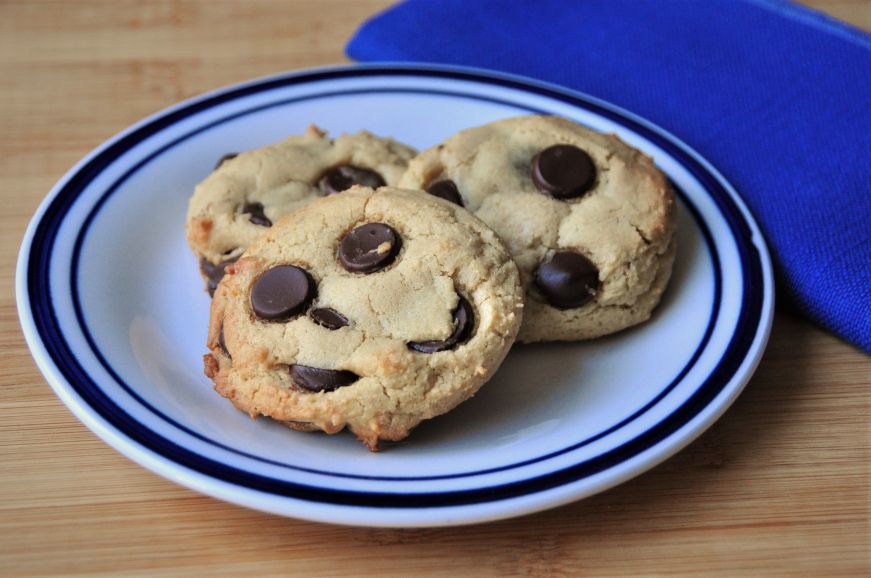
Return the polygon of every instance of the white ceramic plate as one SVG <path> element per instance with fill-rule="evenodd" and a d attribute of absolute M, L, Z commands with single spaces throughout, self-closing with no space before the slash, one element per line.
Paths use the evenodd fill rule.
<path fill-rule="evenodd" d="M 19 317 L 35 360 L 58 396 L 97 435 L 136 462 L 178 483 L 219 498 L 272 513 L 336 523 L 378 526 L 429 526 L 471 523 L 529 513 L 588 496 L 631 478 L 669 457 L 711 425 L 737 397 L 758 363 L 769 333 L 773 307 L 773 283 L 769 256 L 756 224 L 732 188 L 706 161 L 667 133 L 634 115 L 593 98 L 529 80 L 465 69 L 378 65 L 322 69 L 281 75 L 226 88 L 174 106 L 124 131 L 85 158 L 56 185 L 34 216 L 22 244 L 17 271 Z M 528 113 L 558 114 L 620 137 L 654 157 L 679 191 L 679 254 L 671 286 L 652 320 L 640 327 L 588 343 L 516 346 L 494 379 L 474 398 L 449 414 L 422 424 L 407 441 L 374 455 L 348 435 L 297 434 L 266 419 L 253 421 L 213 392 L 201 369 L 209 302 L 183 234 L 188 195 L 224 153 L 253 148 L 302 131 L 313 122 L 335 134 L 367 128 L 423 149 L 466 127 Z"/>

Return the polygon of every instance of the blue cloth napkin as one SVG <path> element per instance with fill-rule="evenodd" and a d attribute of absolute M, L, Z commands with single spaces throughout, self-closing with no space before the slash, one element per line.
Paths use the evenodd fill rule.
<path fill-rule="evenodd" d="M 683 139 L 720 169 L 744 197 L 763 229 L 773 253 L 781 287 L 804 315 L 871 353 L 871 37 L 829 17 L 786 2 L 768 0 L 408 0 L 367 21 L 347 46 L 348 55 L 357 60 L 419 61 L 470 65 L 530 76 L 586 92 L 636 112 Z"/>

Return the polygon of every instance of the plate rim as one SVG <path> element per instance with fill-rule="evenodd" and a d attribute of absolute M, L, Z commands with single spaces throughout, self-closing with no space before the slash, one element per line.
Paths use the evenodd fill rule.
<path fill-rule="evenodd" d="M 305 83 L 318 75 L 335 75 L 343 77 L 437 73 L 448 77 L 492 85 L 513 84 L 511 88 L 570 99 L 573 105 L 588 110 L 591 104 L 617 117 L 616 122 L 625 126 L 625 120 L 632 121 L 693 160 L 726 192 L 749 232 L 748 245 L 756 250 L 765 282 L 759 290 L 761 302 L 759 319 L 745 353 L 720 390 L 686 422 L 634 456 L 650 455 L 641 464 L 607 480 L 599 487 L 579 495 L 572 493 L 494 511 L 493 505 L 507 505 L 521 498 L 540 497 L 552 490 L 569 487 L 568 483 L 483 502 L 445 506 L 405 507 L 379 520 L 360 520 L 359 509 L 371 511 L 373 506 L 349 506 L 357 511 L 348 515 L 347 506 L 314 501 L 314 511 L 300 512 L 296 507 L 280 513 L 315 520 L 347 524 L 409 526 L 465 524 L 520 515 L 579 499 L 620 483 L 660 463 L 692 441 L 725 412 L 749 380 L 760 359 L 769 335 L 773 318 L 774 282 L 769 253 L 762 234 L 748 209 L 729 182 L 704 158 L 671 134 L 637 115 L 594 97 L 559 86 L 519 76 L 474 68 L 413 63 L 378 63 L 374 64 L 310 68 L 271 75 L 216 89 L 168 107 L 132 125 L 106 141 L 73 166 L 57 183 L 38 207 L 26 230 L 20 249 L 16 271 L 16 294 L 19 318 L 27 343 L 40 370 L 61 400 L 82 422 L 112 447 L 149 469 L 190 488 L 226 500 L 276 514 L 274 500 L 306 501 L 302 498 L 266 493 L 266 504 L 252 496 L 239 496 L 239 490 L 257 492 L 251 488 L 228 483 L 204 473 L 189 471 L 189 466 L 153 452 L 122 431 L 102 422 L 103 416 L 91 415 L 94 409 L 67 388 L 72 387 L 47 351 L 33 319 L 27 281 L 34 237 L 51 204 L 80 171 L 101 154 L 143 128 L 167 120 L 180 112 L 195 113 L 191 108 L 201 106 L 206 110 L 213 99 L 221 97 L 231 100 L 245 95 L 246 91 L 261 92 L 269 90 L 271 83 L 293 81 Z M 689 431 L 681 433 L 700 413 L 713 406 L 714 411 Z M 468 510 L 475 507 L 484 511 L 476 515 Z M 377 508 L 381 512 L 395 509 L 388 506 Z M 727 399 L 714 403 L 725 391 Z M 728 216 L 714 199 L 720 213 Z M 430 515 L 441 510 L 443 515 Z M 407 516 L 414 511 L 420 516 Z"/>

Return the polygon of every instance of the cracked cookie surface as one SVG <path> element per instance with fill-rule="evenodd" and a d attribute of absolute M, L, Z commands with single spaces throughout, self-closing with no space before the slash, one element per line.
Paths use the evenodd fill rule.
<path fill-rule="evenodd" d="M 401 440 L 421 421 L 446 412 L 474 394 L 495 372 L 514 340 L 522 319 L 523 295 L 517 268 L 497 235 L 473 215 L 455 205 L 417 191 L 355 187 L 341 194 L 318 199 L 279 220 L 231 266 L 218 286 L 212 303 L 205 369 L 219 393 L 252 416 L 267 415 L 297 430 L 335 433 L 347 427 L 373 451 L 381 440 Z"/>
<path fill-rule="evenodd" d="M 366 131 L 329 138 L 325 132 L 312 125 L 303 135 L 289 137 L 283 141 L 240 154 L 229 154 L 221 159 L 213 172 L 197 186 L 189 203 L 186 223 L 188 243 L 200 261 L 201 271 L 208 283 L 209 293 L 213 292 L 226 266 L 237 258 L 258 237 L 283 215 L 317 198 L 340 192 L 356 183 L 371 186 L 396 185 L 410 158 L 416 153 L 413 149 L 390 138 L 380 137 Z"/>
<path fill-rule="evenodd" d="M 654 166 L 652 159 L 613 136 L 599 133 L 562 118 L 547 116 L 526 116 L 506 119 L 459 132 L 442 143 L 424 151 L 412 160 L 399 186 L 420 189 L 462 205 L 494 229 L 504 241 L 518 265 L 527 295 L 523 324 L 517 339 L 524 342 L 589 339 L 612 333 L 647 320 L 658 303 L 670 277 L 675 254 L 675 197 L 664 175 Z"/>

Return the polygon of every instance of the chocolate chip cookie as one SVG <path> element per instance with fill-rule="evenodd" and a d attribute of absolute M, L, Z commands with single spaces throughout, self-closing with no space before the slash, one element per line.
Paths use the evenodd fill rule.
<path fill-rule="evenodd" d="M 315 126 L 311 126 L 303 135 L 290 137 L 281 142 L 244 153 L 226 155 L 219 160 L 214 171 L 197 186 L 189 204 L 187 219 L 187 234 L 188 242 L 200 261 L 200 267 L 211 295 L 224 272 L 225 267 L 239 257 L 246 247 L 283 215 L 319 197 L 341 192 L 356 184 L 372 187 L 396 185 L 410 158 L 415 154 L 414 150 L 389 138 L 378 137 L 366 131 L 341 135 L 333 140 Z"/>
<path fill-rule="evenodd" d="M 382 440 L 401 440 L 421 421 L 442 414 L 474 394 L 494 374 L 514 340 L 522 320 L 523 296 L 518 270 L 500 239 L 482 222 L 455 204 L 419 192 L 383 187 L 377 190 L 356 186 L 341 194 L 319 199 L 279 219 L 232 264 L 218 286 L 212 303 L 205 370 L 218 392 L 251 416 L 266 415 L 297 430 L 335 433 L 346 427 L 374 451 Z"/>
<path fill-rule="evenodd" d="M 654 166 L 652 159 L 612 135 L 601 134 L 560 117 L 527 116 L 507 119 L 463 131 L 414 157 L 400 183 L 404 187 L 420 189 L 467 208 L 497 232 L 518 264 L 527 297 L 524 320 L 518 339 L 525 342 L 588 339 L 612 333 L 649 319 L 667 284 L 675 257 L 675 196 L 663 174 Z"/>

